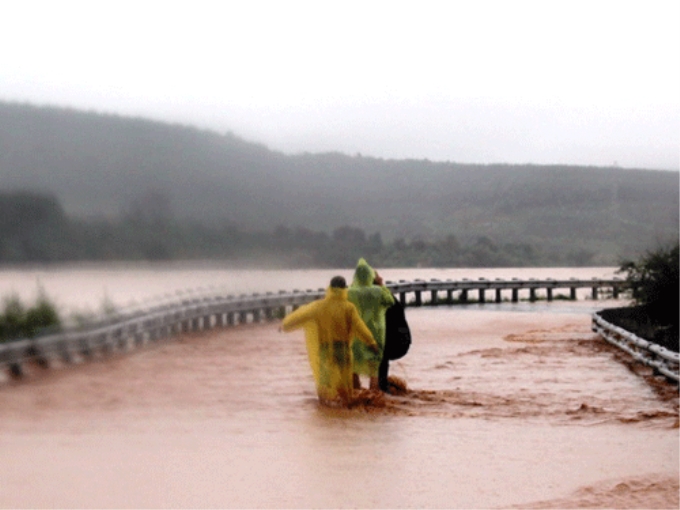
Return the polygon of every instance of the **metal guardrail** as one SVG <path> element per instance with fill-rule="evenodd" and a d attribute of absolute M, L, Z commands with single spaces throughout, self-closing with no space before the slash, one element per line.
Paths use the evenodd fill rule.
<path fill-rule="evenodd" d="M 294 308 L 323 297 L 325 289 L 312 290 L 233 296 L 190 297 L 110 315 L 77 327 L 69 327 L 59 332 L 30 339 L 21 339 L 0 344 L 0 368 L 15 376 L 21 375 L 29 363 L 47 367 L 56 362 L 70 363 L 117 351 L 122 352 L 185 333 L 252 322 L 263 322 L 280 318 Z M 464 280 L 425 280 L 386 282 L 386 286 L 400 296 L 400 301 L 407 306 L 448 304 L 454 302 L 453 292 L 457 293 L 455 302 L 468 302 L 470 292 L 476 292 L 479 304 L 486 302 L 486 291 L 495 291 L 495 302 L 502 302 L 502 292 L 510 292 L 512 302 L 518 301 L 520 291 L 528 291 L 530 301 L 538 299 L 536 292 L 544 288 L 548 301 L 553 299 L 553 290 L 561 288 L 569 289 L 571 299 L 577 299 L 576 289 L 591 289 L 592 298 L 596 300 L 602 289 L 611 289 L 614 298 L 626 287 L 626 282 L 618 279 L 568 280 L 499 280 Z M 428 302 L 423 301 L 423 293 L 430 293 Z"/>
<path fill-rule="evenodd" d="M 654 369 L 654 370 L 677 383 L 680 379 L 679 370 L 680 355 L 663 347 L 639 337 L 632 333 L 603 319 L 596 311 L 592 316 L 592 330 L 601 336 L 608 342 L 626 352 L 636 360 Z"/>
<path fill-rule="evenodd" d="M 8 370 L 11 375 L 18 376 L 22 374 L 26 364 L 31 363 L 46 366 L 58 361 L 69 363 L 116 351 L 126 351 L 186 333 L 253 322 L 262 322 L 284 316 L 287 310 L 315 300 L 324 295 L 324 290 L 315 290 L 233 296 L 186 299 L 173 303 L 111 315 L 81 326 L 68 328 L 63 331 L 31 339 L 23 339 L 0 344 L 0 369 Z"/>

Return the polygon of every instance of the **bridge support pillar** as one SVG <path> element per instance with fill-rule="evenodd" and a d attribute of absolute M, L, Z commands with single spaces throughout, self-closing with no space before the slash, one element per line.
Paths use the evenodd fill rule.
<path fill-rule="evenodd" d="M 513 288 L 512 291 L 512 298 L 511 298 L 513 303 L 517 303 L 519 301 L 518 292 L 519 289 L 515 288 Z"/>
<path fill-rule="evenodd" d="M 549 287 L 549 288 L 546 289 L 547 295 L 547 299 L 548 301 L 552 301 L 553 299 L 553 289 Z"/>
<path fill-rule="evenodd" d="M 499 288 L 497 288 L 495 292 L 495 301 L 496 303 L 500 303 L 502 302 L 501 289 Z"/>

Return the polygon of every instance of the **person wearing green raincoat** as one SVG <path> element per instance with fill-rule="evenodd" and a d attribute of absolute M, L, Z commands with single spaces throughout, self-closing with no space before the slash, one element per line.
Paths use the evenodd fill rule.
<path fill-rule="evenodd" d="M 287 332 L 304 327 L 308 356 L 316 384 L 317 394 L 321 403 L 328 405 L 340 404 L 346 406 L 352 405 L 353 389 L 353 368 L 352 341 L 356 339 L 363 344 L 368 352 L 378 352 L 379 348 L 371 332 L 361 318 L 355 306 L 348 301 L 346 280 L 340 276 L 336 276 L 331 281 L 324 298 L 302 306 L 284 318 L 280 330 Z"/>
<path fill-rule="evenodd" d="M 370 379 L 370 390 L 380 390 L 379 383 L 379 370 L 385 347 L 385 311 L 394 304 L 394 298 L 390 290 L 383 285 L 382 280 L 363 257 L 357 263 L 352 284 L 349 289 L 348 294 L 349 301 L 355 305 L 361 317 L 368 327 L 379 347 L 379 352 L 371 352 L 359 341 L 355 340 L 352 345 L 354 360 L 354 372 L 353 379 L 355 388 L 361 388 L 359 375 L 367 375 Z"/>

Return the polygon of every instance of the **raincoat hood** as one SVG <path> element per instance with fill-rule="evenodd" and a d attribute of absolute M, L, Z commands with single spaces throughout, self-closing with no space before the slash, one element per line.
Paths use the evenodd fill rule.
<path fill-rule="evenodd" d="M 352 284 L 354 286 L 369 286 L 373 284 L 375 277 L 375 272 L 373 268 L 368 264 L 364 258 L 360 258 L 357 264 Z"/>

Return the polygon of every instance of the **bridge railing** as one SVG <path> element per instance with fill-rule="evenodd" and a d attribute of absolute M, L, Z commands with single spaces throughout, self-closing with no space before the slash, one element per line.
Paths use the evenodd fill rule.
<path fill-rule="evenodd" d="M 182 334 L 215 328 L 255 322 L 264 322 L 281 318 L 295 308 L 320 298 L 325 294 L 324 288 L 248 295 L 221 295 L 212 291 L 206 295 L 194 294 L 104 316 L 80 325 L 66 327 L 61 331 L 29 339 L 20 339 L 0 344 L 0 370 L 16 376 L 21 375 L 29 365 L 50 366 L 56 363 L 73 363 L 116 352 L 123 352 Z M 539 299 L 537 292 L 543 290 L 548 300 L 554 299 L 553 290 L 562 288 L 569 290 L 569 299 L 577 299 L 577 289 L 589 289 L 592 298 L 597 299 L 602 292 L 610 292 L 616 298 L 626 287 L 626 282 L 618 279 L 566 280 L 492 280 L 480 279 L 476 280 L 425 280 L 386 282 L 386 286 L 407 306 L 439 305 L 457 302 L 463 303 L 472 301 L 471 292 L 477 294 L 477 302 L 486 303 L 487 292 L 494 292 L 494 301 L 499 302 L 505 300 L 518 301 L 520 292 L 527 294 L 530 301 Z M 510 293 L 510 298 L 503 299 L 503 293 Z"/>
<path fill-rule="evenodd" d="M 481 278 L 477 280 L 424 280 L 389 282 L 385 284 L 396 294 L 400 294 L 400 302 L 413 306 L 419 306 L 425 303 L 423 299 L 423 293 L 430 293 L 429 304 L 435 304 L 455 302 L 466 302 L 472 299 L 476 293 L 478 303 L 486 303 L 490 294 L 493 293 L 493 302 L 500 303 L 507 299 L 507 293 L 511 294 L 510 301 L 517 303 L 520 299 L 520 293 L 528 295 L 528 301 L 535 301 L 539 299 L 538 292 L 542 290 L 546 293 L 545 300 L 552 301 L 556 296 L 553 291 L 560 289 L 566 289 L 569 293 L 568 299 L 576 300 L 578 289 L 590 289 L 592 299 L 598 299 L 602 292 L 609 291 L 614 299 L 618 298 L 620 293 L 628 288 L 628 282 L 616 278 L 612 279 L 593 279 L 589 280 L 577 279 L 555 280 L 551 279 L 507 280 L 500 279 L 490 280 Z M 413 293 L 414 301 L 408 302 L 408 296 Z M 446 292 L 446 297 L 442 299 L 442 294 Z"/>

